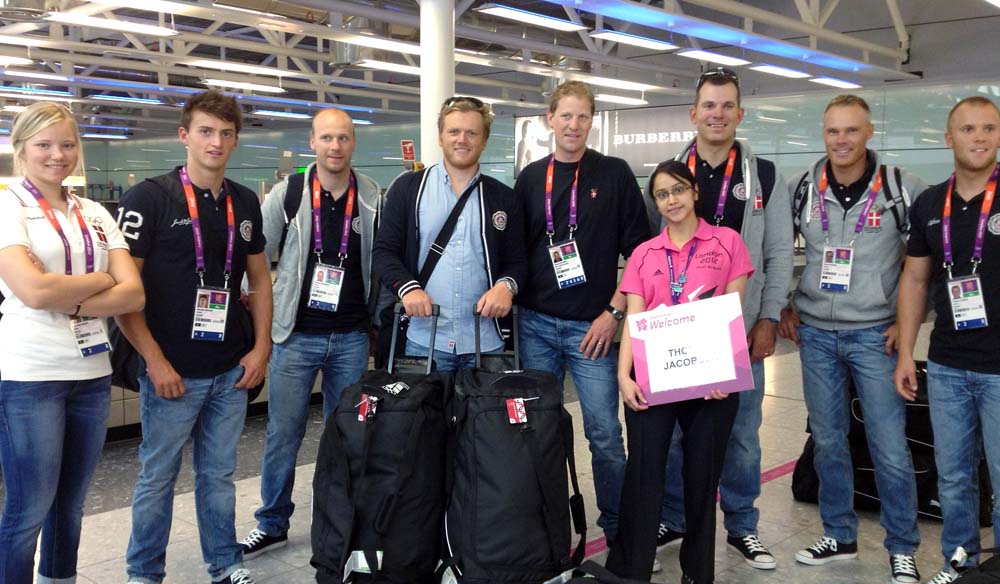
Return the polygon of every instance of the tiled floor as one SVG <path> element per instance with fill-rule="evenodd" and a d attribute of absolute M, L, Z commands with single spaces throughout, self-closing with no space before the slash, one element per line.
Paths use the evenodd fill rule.
<path fill-rule="evenodd" d="M 804 430 L 806 414 L 801 392 L 801 371 L 796 347 L 782 341 L 776 355 L 768 360 L 762 433 L 763 467 L 770 480 L 764 485 L 758 505 L 761 511 L 760 536 L 778 558 L 778 569 L 764 572 L 748 566 L 737 553 L 726 548 L 720 513 L 716 557 L 717 584 L 796 583 L 867 584 L 888 582 L 887 557 L 881 543 L 884 536 L 876 514 L 862 513 L 860 519 L 859 559 L 810 568 L 794 563 L 794 552 L 813 543 L 822 533 L 817 507 L 792 500 L 790 465 L 798 456 L 806 437 Z M 84 525 L 84 541 L 80 549 L 79 570 L 81 583 L 124 583 L 124 555 L 130 528 L 130 494 L 137 466 L 128 462 L 135 452 L 135 443 L 108 446 L 109 456 L 115 461 L 91 490 Z M 314 456 L 319 424 L 318 413 L 314 410 L 306 445 L 300 455 L 294 499 L 299 507 L 293 519 L 289 546 L 246 562 L 258 583 L 303 583 L 315 581 L 310 565 L 309 520 L 310 488 L 314 465 L 308 459 Z M 209 582 L 200 553 L 194 509 L 194 498 L 188 482 L 180 481 L 175 504 L 174 522 L 167 557 L 167 583 Z M 263 419 L 250 420 L 241 443 L 239 471 L 237 486 L 237 532 L 241 537 L 254 526 L 253 512 L 259 503 L 259 464 L 263 438 Z M 576 421 L 576 449 L 591 528 L 591 540 L 599 537 L 593 522 L 596 516 L 587 444 L 583 434 L 578 402 L 566 404 Z M 940 523 L 921 519 L 920 526 L 923 544 L 916 559 L 925 579 L 933 575 L 941 561 L 939 547 Z M 678 583 L 680 575 L 677 559 L 678 548 L 674 545 L 658 555 L 664 571 L 653 578 L 655 582 Z M 602 563 L 606 551 L 594 555 Z"/>

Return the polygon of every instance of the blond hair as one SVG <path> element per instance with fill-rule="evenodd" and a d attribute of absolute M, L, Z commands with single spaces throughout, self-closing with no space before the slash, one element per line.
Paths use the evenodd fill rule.
<path fill-rule="evenodd" d="M 25 176 L 26 171 L 23 159 L 26 142 L 38 133 L 55 124 L 68 122 L 72 128 L 78 149 L 77 163 L 71 174 L 76 175 L 82 175 L 85 169 L 81 139 L 78 125 L 72 113 L 67 106 L 52 102 L 36 102 L 15 116 L 10 136 L 10 140 L 14 155 L 14 171 L 17 176 Z"/>
<path fill-rule="evenodd" d="M 593 116 L 596 110 L 596 104 L 594 95 L 590 88 L 587 84 L 580 81 L 566 81 L 555 89 L 549 99 L 549 113 L 556 114 L 560 100 L 564 97 L 569 96 L 588 101 L 591 107 L 591 115 Z"/>

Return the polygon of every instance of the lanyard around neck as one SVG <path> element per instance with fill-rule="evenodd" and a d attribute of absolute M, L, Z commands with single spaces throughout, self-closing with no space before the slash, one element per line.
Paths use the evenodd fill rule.
<path fill-rule="evenodd" d="M 696 247 L 696 242 L 692 241 L 687 260 L 683 271 L 675 281 L 675 270 L 671 251 L 668 249 L 665 250 L 667 258 L 668 267 L 670 282 L 671 294 L 673 305 L 679 304 L 683 287 L 687 280 L 686 274 L 691 263 Z"/>
<path fill-rule="evenodd" d="M 734 144 L 731 148 L 728 155 L 723 181 L 721 185 L 714 217 L 716 226 L 719 226 L 724 216 L 725 205 L 732 176 L 734 171 L 736 156 L 736 148 Z M 688 167 L 693 176 L 697 177 L 696 168 L 697 150 L 696 141 L 691 144 L 688 159 Z"/>
<path fill-rule="evenodd" d="M 554 174 L 554 155 L 551 155 L 547 168 L 545 190 L 545 207 L 547 234 L 550 246 L 553 245 L 553 238 L 555 233 L 552 207 Z M 578 182 L 579 172 L 582 160 L 577 164 L 571 189 L 569 208 L 569 239 L 572 240 L 575 231 L 577 227 L 577 204 Z"/>
<path fill-rule="evenodd" d="M 312 183 L 312 206 L 314 250 L 316 254 L 318 263 L 322 263 L 323 242 L 321 214 L 321 196 L 322 188 L 318 177 L 318 173 L 314 168 Z M 349 172 L 349 181 L 348 196 L 345 209 L 341 240 L 339 250 L 340 268 L 347 256 L 349 238 L 356 193 L 356 181 L 353 172 Z"/>
<path fill-rule="evenodd" d="M 850 242 L 850 247 L 852 247 L 857 237 L 863 230 L 867 221 L 868 215 L 882 187 L 881 171 L 877 169 L 870 185 L 868 197 L 860 214 L 854 230 L 854 234 Z M 820 212 L 822 227 L 827 244 L 829 242 L 829 220 L 825 201 L 825 197 L 828 186 L 827 168 L 825 164 L 821 174 L 818 192 L 818 204 Z"/>
<path fill-rule="evenodd" d="M 980 211 L 976 232 L 972 257 L 972 274 L 975 275 L 977 269 L 982 260 L 985 232 L 996 189 L 997 181 L 1000 174 L 1000 164 L 996 164 L 988 181 Z M 950 280 L 952 276 L 952 269 L 954 265 L 952 247 L 951 228 L 951 211 L 952 207 L 951 203 L 956 177 L 953 173 L 949 180 L 947 192 L 945 198 L 942 222 L 942 232 L 944 264 Z"/>
<path fill-rule="evenodd" d="M 26 190 L 34 196 L 45 216 L 60 238 L 64 247 L 65 275 L 72 275 L 72 264 L 70 244 L 58 220 L 52 207 L 39 190 L 29 179 L 25 178 L 22 183 Z M 74 198 L 67 197 L 67 201 L 71 201 L 84 243 L 85 261 L 85 273 L 92 273 L 95 269 L 95 255 L 93 241 L 86 223 L 82 215 L 80 201 Z"/>
<path fill-rule="evenodd" d="M 200 226 L 197 198 L 185 167 L 181 167 L 180 172 L 180 177 L 186 200 L 193 233 L 196 270 L 199 277 L 200 285 L 204 287 L 204 274 L 206 269 L 203 238 Z M 235 242 L 235 220 L 231 194 L 225 192 L 225 182 L 221 194 L 225 197 L 227 210 L 227 242 L 224 273 L 224 287 L 228 287 L 228 283 L 231 273 Z"/>

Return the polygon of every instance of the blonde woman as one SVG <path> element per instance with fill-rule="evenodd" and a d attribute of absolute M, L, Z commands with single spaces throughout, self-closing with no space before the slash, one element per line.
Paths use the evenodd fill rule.
<path fill-rule="evenodd" d="M 113 218 L 100 204 L 70 195 L 61 184 L 83 165 L 78 126 L 68 108 L 54 103 L 35 103 L 15 118 L 11 134 L 17 178 L 0 195 L 0 290 L 5 298 L 0 310 L 0 460 L 6 492 L 0 524 L 0 583 L 31 584 L 38 533 L 42 534 L 37 583 L 74 583 L 84 496 L 104 442 L 110 392 L 109 347 L 103 317 L 139 310 L 144 306 L 143 286 L 127 245 Z"/>

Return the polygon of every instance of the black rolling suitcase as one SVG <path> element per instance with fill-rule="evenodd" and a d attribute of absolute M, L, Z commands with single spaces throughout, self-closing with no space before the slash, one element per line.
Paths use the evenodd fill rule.
<path fill-rule="evenodd" d="M 573 577 L 567 581 L 567 584 L 648 584 L 648 581 L 644 581 L 622 578 L 614 574 L 602 566 L 592 561 L 587 561 L 574 570 Z"/>
<path fill-rule="evenodd" d="M 445 500 L 446 401 L 451 389 L 451 376 L 432 371 L 432 359 L 394 359 L 392 354 L 387 369 L 368 372 L 355 384 L 345 389 L 339 407 L 326 422 L 319 449 L 313 487 L 312 564 L 317 570 L 316 580 L 321 584 L 348 582 L 411 583 L 431 583 L 440 554 L 439 547 Z M 436 305 L 431 345 L 436 334 L 437 314 Z M 403 307 L 397 304 L 395 311 L 398 319 Z"/>
<path fill-rule="evenodd" d="M 553 579 L 582 562 L 585 542 L 586 521 L 574 467 L 572 418 L 562 405 L 562 388 L 550 372 L 520 369 L 516 314 L 513 322 L 515 345 L 513 371 L 493 354 L 480 357 L 477 345 L 477 368 L 458 372 L 450 411 L 449 462 L 449 497 L 445 522 L 442 581 L 467 584 L 538 583 Z M 571 520 L 580 539 L 572 555 Z M 568 497 L 570 481 L 574 492 Z"/>

